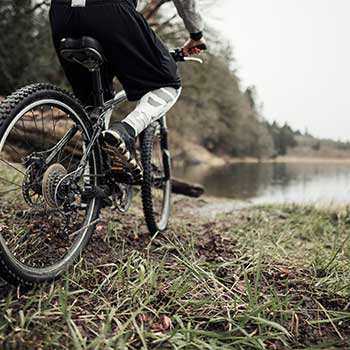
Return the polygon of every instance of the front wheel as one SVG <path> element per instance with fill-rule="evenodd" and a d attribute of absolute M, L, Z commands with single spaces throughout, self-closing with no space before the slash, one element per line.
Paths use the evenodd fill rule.
<path fill-rule="evenodd" d="M 171 201 L 171 165 L 170 154 L 168 148 L 167 132 L 162 120 L 159 122 L 154 123 L 143 132 L 141 139 L 141 156 L 144 173 L 144 178 L 142 186 L 142 201 L 146 223 L 150 233 L 153 234 L 166 230 L 168 223 L 170 213 Z"/>
<path fill-rule="evenodd" d="M 98 199 L 84 200 L 84 190 L 98 185 L 96 174 L 100 173 L 100 156 L 97 150 L 93 152 L 87 163 L 82 164 L 81 160 L 91 137 L 91 125 L 82 106 L 74 97 L 51 85 L 43 84 L 34 84 L 17 91 L 0 104 L 0 246 L 0 275 L 12 284 L 26 286 L 52 280 L 67 270 L 78 257 L 88 241 L 99 214 L 100 204 Z"/>

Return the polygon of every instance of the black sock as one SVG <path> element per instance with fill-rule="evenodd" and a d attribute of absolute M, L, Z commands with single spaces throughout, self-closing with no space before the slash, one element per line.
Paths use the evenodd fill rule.
<path fill-rule="evenodd" d="M 124 126 L 126 130 L 131 137 L 136 138 L 136 134 L 134 129 L 128 124 L 124 122 L 121 123 L 124 125 Z"/>

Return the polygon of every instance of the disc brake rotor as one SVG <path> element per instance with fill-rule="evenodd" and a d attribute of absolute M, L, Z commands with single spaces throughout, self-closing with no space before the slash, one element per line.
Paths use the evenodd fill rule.
<path fill-rule="evenodd" d="M 31 163 L 26 170 L 22 185 L 22 193 L 25 201 L 29 206 L 34 208 L 39 207 L 43 205 L 44 201 L 42 197 L 42 189 L 40 180 L 42 176 L 44 169 L 43 164 L 39 161 Z"/>
<path fill-rule="evenodd" d="M 67 171 L 63 165 L 57 163 L 52 165 L 48 168 L 44 174 L 42 184 L 42 190 L 45 201 L 49 207 L 54 208 L 58 208 L 56 207 L 64 201 L 57 198 L 56 193 L 59 193 L 59 188 L 56 192 L 57 187 L 61 184 L 61 180 L 67 175 Z"/>

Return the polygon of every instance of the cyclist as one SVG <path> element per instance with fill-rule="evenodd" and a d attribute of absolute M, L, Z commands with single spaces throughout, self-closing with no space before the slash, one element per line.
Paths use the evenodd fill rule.
<path fill-rule="evenodd" d="M 101 68 L 102 72 L 105 99 L 110 100 L 114 95 L 112 81 L 115 75 L 125 90 L 129 101 L 138 101 L 136 108 L 121 122 L 113 123 L 110 128 L 104 132 L 105 149 L 111 157 L 112 161 L 119 161 L 137 177 L 142 176 L 142 169 L 136 160 L 135 149 L 135 140 L 138 135 L 153 122 L 163 116 L 175 104 L 181 93 L 181 83 L 178 73 L 177 66 L 166 47 L 150 27 L 144 17 L 137 10 L 137 0 L 51 0 L 50 19 L 53 40 L 57 53 L 62 37 L 74 37 L 91 36 L 100 42 L 105 50 L 106 62 Z M 195 55 L 202 51 L 196 47 L 205 43 L 203 35 L 204 23 L 198 7 L 197 0 L 173 0 L 179 14 L 191 36 L 183 46 L 185 55 Z M 92 104 L 92 83 L 90 73 L 80 65 L 68 62 L 60 58 L 62 66 L 75 94 L 86 106 Z"/>

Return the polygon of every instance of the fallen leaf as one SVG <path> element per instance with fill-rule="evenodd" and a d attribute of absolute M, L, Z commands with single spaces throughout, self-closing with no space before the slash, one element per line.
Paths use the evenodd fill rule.
<path fill-rule="evenodd" d="M 162 323 L 164 330 L 168 330 L 173 328 L 172 322 L 170 318 L 166 316 L 163 316 L 161 322 L 162 320 Z"/>
<path fill-rule="evenodd" d="M 142 313 L 139 315 L 139 320 L 142 322 L 147 322 L 151 320 L 149 319 L 151 319 L 149 315 Z"/>

